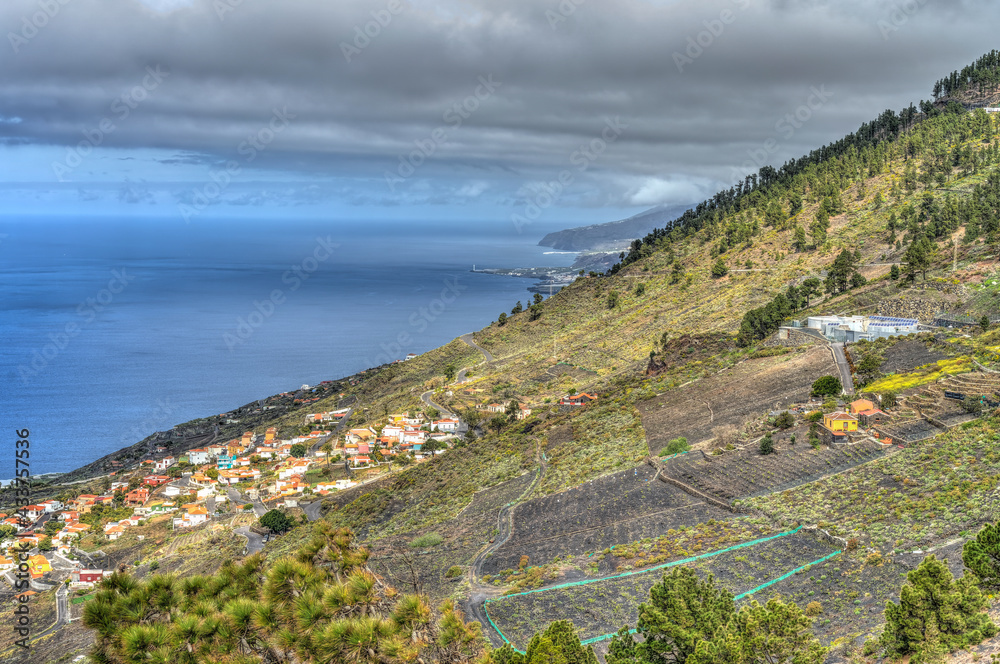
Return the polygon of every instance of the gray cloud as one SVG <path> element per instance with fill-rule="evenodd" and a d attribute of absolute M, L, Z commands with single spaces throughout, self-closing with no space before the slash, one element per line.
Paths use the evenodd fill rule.
<path fill-rule="evenodd" d="M 101 147 L 171 150 L 160 165 L 210 166 L 236 159 L 248 172 L 259 168 L 325 178 L 361 178 L 377 189 L 405 156 L 443 127 L 447 135 L 398 190 L 432 203 L 443 194 L 432 183 L 457 182 L 455 189 L 515 205 L 532 187 L 570 166 L 574 153 L 599 138 L 606 119 L 619 117 L 629 126 L 576 182 L 593 188 L 564 199 L 582 205 L 642 205 L 687 201 L 713 192 L 771 138 L 777 143 L 767 160 L 778 164 L 846 134 L 884 110 L 929 97 L 932 82 L 996 46 L 994 31 L 1000 7 L 985 0 L 908 0 L 909 13 L 893 2 L 774 0 L 642 2 L 635 0 L 585 0 L 567 15 L 556 0 L 413 0 L 393 14 L 389 0 L 242 0 L 70 0 L 28 38 L 40 8 L 38 0 L 6 0 L 0 8 L 0 22 L 9 43 L 0 46 L 0 118 L 20 120 L 0 122 L 0 145 L 74 146 L 99 131 Z M 777 123 L 807 103 L 815 85 L 831 93 L 791 135 Z M 284 109 L 295 118 L 248 162 L 246 146 L 265 136 L 275 109 Z M 148 201 L 150 183 L 123 186 L 122 201 Z M 688 52 L 689 38 L 706 44 L 679 72 L 675 54 Z M 254 205 L 285 194 L 280 190 L 240 195 L 242 204 Z M 475 99 L 481 77 L 492 77 L 500 85 L 485 99 Z M 391 205 L 398 197 L 387 190 L 353 199 Z M 329 186 L 301 190 L 308 201 L 331 195 Z M 455 108 L 471 98 L 476 109 L 457 116 Z M 235 6 L 220 15 L 219 2 Z M 732 21 L 717 22 L 726 10 Z"/>

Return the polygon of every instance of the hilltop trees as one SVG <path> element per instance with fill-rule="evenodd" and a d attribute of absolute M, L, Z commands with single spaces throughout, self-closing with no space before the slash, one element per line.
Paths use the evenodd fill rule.
<path fill-rule="evenodd" d="M 934 252 L 934 248 L 932 244 L 925 235 L 919 233 L 913 240 L 907 249 L 903 258 L 906 268 L 906 274 L 909 281 L 914 281 L 918 272 L 922 273 L 924 279 L 926 280 L 926 272 L 931 264 Z"/>
<path fill-rule="evenodd" d="M 966 574 L 956 581 L 945 564 L 932 554 L 924 559 L 917 569 L 907 573 L 908 582 L 901 588 L 899 605 L 889 600 L 885 610 L 886 626 L 880 642 L 890 657 L 913 655 L 911 662 L 917 664 L 931 660 L 942 654 L 975 644 L 996 634 L 998 630 L 985 612 L 987 601 L 978 588 L 973 574 Z"/>
<path fill-rule="evenodd" d="M 826 291 L 831 294 L 845 293 L 852 288 L 865 284 L 865 278 L 857 271 L 857 258 L 855 254 L 845 248 L 837 257 L 829 269 L 825 285 Z"/>
<path fill-rule="evenodd" d="M 480 660 L 485 651 L 478 623 L 468 624 L 453 602 L 445 601 L 436 612 L 422 595 L 401 595 L 368 569 L 369 551 L 355 546 L 350 531 L 321 526 L 296 555 L 278 560 L 268 569 L 264 555 L 256 554 L 239 563 L 225 562 L 218 574 L 181 579 L 157 574 L 141 582 L 119 571 L 106 579 L 84 610 L 83 623 L 96 633 L 90 656 L 96 662 L 166 662 L 182 664 L 267 662 L 275 664 L 316 664 L 334 661 L 361 664 L 437 662 L 463 664 Z"/>

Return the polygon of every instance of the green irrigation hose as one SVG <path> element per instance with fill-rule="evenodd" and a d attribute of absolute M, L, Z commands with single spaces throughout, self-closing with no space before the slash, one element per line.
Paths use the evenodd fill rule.
<path fill-rule="evenodd" d="M 719 555 L 728 552 L 794 534 L 801 530 L 802 525 L 791 531 L 747 542 L 720 550 L 667 563 L 641 570 L 603 578 L 586 580 L 557 585 L 547 588 L 539 589 L 508 595 L 499 599 L 555 590 L 568 587 L 579 586 L 597 582 L 626 577 L 671 567 Z M 513 646 L 506 636 L 496 625 L 489 614 L 488 604 L 497 599 L 486 599 L 484 603 L 483 610 L 491 625 L 505 643 Z M 596 640 L 603 640 L 603 636 Z M 585 644 L 594 641 L 588 640 Z M 610 638 L 613 634 L 605 638 Z"/>
<path fill-rule="evenodd" d="M 546 588 L 530 590 L 505 596 L 497 599 L 550 591 L 570 587 L 578 586 L 646 573 L 716 556 L 728 552 L 744 548 L 776 539 L 792 535 L 801 530 L 802 525 L 793 530 L 767 537 L 754 540 L 715 551 L 675 561 L 654 566 L 644 569 L 596 579 L 589 579 L 557 585 Z M 498 600 L 496 599 L 488 599 L 486 603 Z"/>
<path fill-rule="evenodd" d="M 734 597 L 734 601 L 742 599 L 790 577 L 797 573 L 814 565 L 822 563 L 835 556 L 843 551 L 837 551 L 822 558 L 802 566 L 782 576 L 767 582 L 751 590 Z M 580 642 L 583 646 L 610 639 L 617 635 L 618 632 L 594 637 Z M 628 634 L 636 634 L 637 630 L 631 629 Z"/>

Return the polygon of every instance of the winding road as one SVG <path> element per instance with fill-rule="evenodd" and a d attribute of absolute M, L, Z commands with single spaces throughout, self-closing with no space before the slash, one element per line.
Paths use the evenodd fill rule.
<path fill-rule="evenodd" d="M 263 536 L 253 532 L 248 527 L 244 526 L 236 529 L 232 531 L 247 538 L 246 555 L 248 556 L 261 551 L 264 547 Z"/>
<path fill-rule="evenodd" d="M 468 333 L 460 336 L 463 342 L 472 347 L 480 351 L 483 355 L 486 362 L 492 362 L 495 358 L 490 352 L 476 343 L 473 338 L 473 333 Z"/>

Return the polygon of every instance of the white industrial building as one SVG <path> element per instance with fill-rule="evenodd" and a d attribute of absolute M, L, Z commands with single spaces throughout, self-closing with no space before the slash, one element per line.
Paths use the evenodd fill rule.
<path fill-rule="evenodd" d="M 815 316 L 807 318 L 806 323 L 807 328 L 816 330 L 832 341 L 851 342 L 919 333 L 919 321 L 915 319 L 875 316 L 871 317 L 863 316 Z"/>

